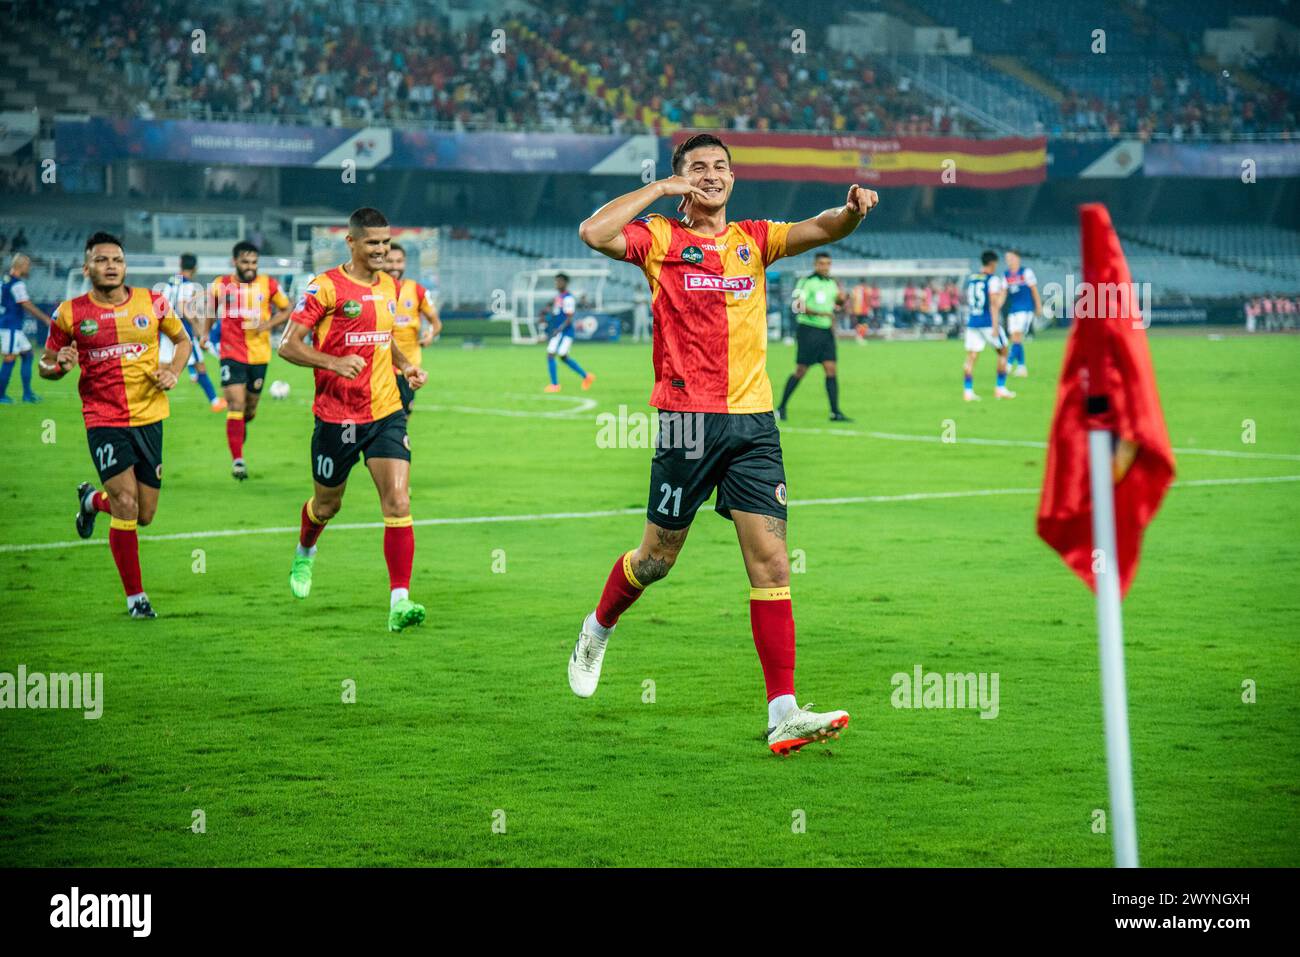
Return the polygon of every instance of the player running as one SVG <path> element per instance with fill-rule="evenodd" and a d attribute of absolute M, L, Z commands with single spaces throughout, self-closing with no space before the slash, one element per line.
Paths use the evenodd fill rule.
<path fill-rule="evenodd" d="M 197 259 L 193 253 L 183 253 L 180 257 L 180 271 L 169 279 L 163 287 L 155 290 L 162 294 L 179 317 L 187 335 L 191 341 L 191 351 L 187 366 L 190 379 L 202 389 L 213 412 L 222 412 L 227 410 L 227 400 L 217 395 L 202 358 L 202 350 L 199 346 L 195 325 L 200 322 L 204 308 L 204 296 L 201 284 L 196 281 Z M 163 337 L 160 341 L 160 363 L 170 363 L 172 356 L 171 341 Z"/>
<path fill-rule="evenodd" d="M 288 362 L 315 369 L 315 427 L 310 448 L 315 491 L 301 509 L 300 539 L 289 577 L 292 594 L 305 600 L 311 591 L 316 544 L 328 521 L 339 511 L 350 471 L 362 455 L 378 492 L 385 524 L 384 551 L 390 579 L 389 631 L 397 631 L 424 622 L 426 609 L 408 598 L 415 543 L 409 497 L 410 451 L 407 424 L 394 374 L 395 365 L 414 392 L 426 382 L 427 374 L 407 358 L 392 339 L 397 308 L 397 285 L 385 269 L 391 236 L 388 221 L 378 210 L 364 206 L 351 213 L 347 238 L 351 260 L 312 279 L 297 302 L 279 352 Z"/>
<path fill-rule="evenodd" d="M 543 390 L 548 393 L 557 393 L 562 390 L 558 380 L 556 360 L 557 356 L 571 369 L 582 378 L 582 388 L 587 391 L 594 382 L 595 376 L 584 371 L 582 367 L 568 355 L 575 337 L 573 323 L 576 310 L 576 299 L 568 289 L 569 276 L 559 272 L 554 279 L 556 292 L 547 326 L 548 341 L 547 358 L 550 384 Z"/>
<path fill-rule="evenodd" d="M 441 332 L 441 323 L 436 308 L 424 287 L 413 279 L 403 279 L 406 266 L 406 253 L 401 244 L 390 243 L 385 269 L 397 284 L 397 313 L 394 321 L 393 340 L 415 367 L 422 368 L 422 347 L 430 345 Z M 404 411 L 410 416 L 414 394 L 401 371 L 395 367 L 394 371 Z M 422 319 L 427 321 L 427 328 L 422 324 Z"/>
<path fill-rule="evenodd" d="M 142 584 L 136 527 L 149 525 L 156 511 L 162 477 L 163 420 L 170 414 L 166 392 L 174 387 L 187 362 L 192 344 L 167 300 L 146 289 L 125 286 L 126 266 L 122 243 L 117 237 L 100 232 L 87 239 L 83 269 L 92 290 L 58 306 L 39 367 L 42 378 L 61 379 L 75 364 L 82 366 L 78 383 L 90 451 L 104 489 L 97 492 L 89 481 L 78 486 L 77 532 L 83 540 L 91 537 L 98 512 L 110 512 L 109 546 L 126 594 L 128 612 L 132 618 L 156 618 Z M 170 364 L 158 364 L 160 334 L 171 341 L 175 350 Z"/>
<path fill-rule="evenodd" d="M 1011 340 L 1009 363 L 1011 374 L 1017 377 L 1027 377 L 1027 368 L 1024 349 L 1024 336 L 1032 330 L 1034 320 L 1042 316 L 1042 304 L 1035 274 L 1031 268 L 1023 267 L 1017 250 L 1011 249 L 1005 253 L 1008 268 L 1003 275 L 1007 286 L 1008 313 L 1007 322 Z"/>
<path fill-rule="evenodd" d="M 32 372 L 33 358 L 32 345 L 24 330 L 24 325 L 29 321 L 28 316 L 49 326 L 52 319 L 31 302 L 26 287 L 25 281 L 30 272 L 31 260 L 26 254 L 18 253 L 13 256 L 9 271 L 0 282 L 0 352 L 3 356 L 3 363 L 0 367 L 0 405 L 13 404 L 13 400 L 6 395 L 16 359 L 21 358 L 22 401 L 31 404 L 41 402 L 40 398 L 32 389 Z"/>
<path fill-rule="evenodd" d="M 980 397 L 973 390 L 973 373 L 979 355 L 989 343 L 997 352 L 997 373 L 995 398 L 1015 398 L 1016 394 L 1006 388 L 1008 343 L 1000 324 L 1000 312 L 1006 296 L 1004 279 L 997 273 L 998 256 L 993 250 L 985 250 L 981 256 L 982 268 L 980 272 L 970 274 L 966 283 L 966 295 L 969 312 L 965 334 L 965 347 L 967 355 L 964 365 L 964 401 L 979 401 Z"/>
<path fill-rule="evenodd" d="M 271 330 L 287 321 L 290 314 L 290 302 L 273 276 L 258 276 L 259 250 L 249 241 L 239 241 L 232 249 L 233 273 L 219 277 L 210 285 L 208 321 L 219 321 L 224 328 L 219 343 L 222 389 L 228 405 L 226 420 L 227 439 L 232 461 L 232 477 L 240 482 L 248 478 L 243 452 L 248 427 L 255 417 L 271 352 Z M 206 328 L 201 342 L 207 343 Z"/>
<path fill-rule="evenodd" d="M 793 293 L 793 304 L 797 319 L 797 345 L 796 368 L 786 382 L 781 402 L 776 411 L 777 417 L 782 420 L 787 419 L 787 404 L 811 365 L 822 364 L 832 421 L 851 422 L 841 411 L 838 403 L 837 354 L 833 323 L 835 312 L 847 301 L 847 296 L 830 274 L 831 255 L 821 250 L 814 257 L 814 273 L 798 280 Z"/>
<path fill-rule="evenodd" d="M 765 680 L 768 704 L 767 744 L 774 753 L 787 754 L 807 744 L 837 735 L 850 721 L 846 711 L 815 712 L 797 705 L 794 686 L 795 634 L 786 543 L 786 485 L 765 360 L 767 336 L 765 272 L 772 262 L 847 237 L 878 202 L 875 192 L 852 185 L 845 205 L 796 224 L 756 220 L 727 222 L 726 206 L 734 185 L 729 149 L 715 135 L 698 133 L 673 151 L 673 175 L 610 201 L 580 225 L 580 236 L 590 247 L 612 258 L 634 263 L 644 271 L 653 296 L 655 382 L 650 403 L 659 410 L 659 441 L 651 465 L 647 520 L 640 545 L 616 559 L 595 610 L 584 621 L 567 669 L 572 692 L 586 698 L 596 691 L 607 642 L 619 618 L 650 584 L 665 577 L 678 557 L 697 511 L 717 488 L 716 512 L 734 522 L 750 585 L 750 622 Z M 680 220 L 641 213 L 661 197 L 679 197 Z"/>

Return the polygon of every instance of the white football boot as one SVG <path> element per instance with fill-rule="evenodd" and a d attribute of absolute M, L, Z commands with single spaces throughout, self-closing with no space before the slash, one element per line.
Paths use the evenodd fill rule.
<path fill-rule="evenodd" d="M 767 744 L 774 754 L 786 756 L 808 744 L 839 737 L 841 731 L 849 724 L 850 717 L 847 712 L 840 710 L 819 713 L 811 711 L 809 704 L 788 713 L 785 718 L 767 732 Z"/>
<path fill-rule="evenodd" d="M 965 402 L 980 401 L 980 397 L 972 389 L 964 390 L 963 398 Z"/>
<path fill-rule="evenodd" d="M 1014 376 L 1020 378 L 1028 378 L 1027 367 L 1022 365 L 1016 367 L 1015 371 L 1013 373 Z"/>
<path fill-rule="evenodd" d="M 603 657 L 609 638 L 601 638 L 587 629 L 585 619 L 568 664 L 568 678 L 571 689 L 576 696 L 589 699 L 595 692 L 600 678 Z"/>
<path fill-rule="evenodd" d="M 995 397 L 998 399 L 1012 399 L 1016 398 L 1016 393 L 1004 387 L 999 387 L 995 389 Z"/>

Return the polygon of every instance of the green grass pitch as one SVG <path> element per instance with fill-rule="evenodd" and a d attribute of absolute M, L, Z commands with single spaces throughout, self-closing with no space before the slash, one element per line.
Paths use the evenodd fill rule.
<path fill-rule="evenodd" d="M 187 380 L 178 385 L 165 435 L 165 479 L 159 512 L 141 547 L 145 584 L 161 617 L 152 623 L 128 620 L 101 519 L 93 544 L 32 550 L 14 546 L 74 541 L 73 487 L 93 475 L 72 379 L 39 385 L 45 404 L 0 408 L 7 459 L 0 482 L 1 671 L 103 672 L 105 702 L 99 721 L 68 710 L 0 711 L 0 865 L 1109 865 L 1111 836 L 1094 832 L 1094 810 L 1107 808 L 1093 598 L 1033 532 L 1046 438 L 1064 339 L 1054 333 L 1029 345 L 1032 379 L 1012 381 L 1018 400 L 993 402 L 991 354 L 976 372 L 982 404 L 961 403 L 958 343 L 878 343 L 841 346 L 842 397 L 855 424 L 829 431 L 819 370 L 797 392 L 783 440 L 791 501 L 789 543 L 804 567 L 794 578 L 799 699 L 853 714 L 843 739 L 781 760 L 766 752 L 763 684 L 749 629 L 746 580 L 730 523 L 702 510 L 676 569 L 622 619 L 595 698 L 575 699 L 564 674 L 574 637 L 616 556 L 637 542 L 647 493 L 649 450 L 599 447 L 597 413 L 644 410 L 651 379 L 647 346 L 584 345 L 574 355 L 599 377 L 589 394 L 562 368 L 563 394 L 545 397 L 542 351 L 498 345 L 466 352 L 453 339 L 425 352 L 432 379 L 411 421 L 414 518 L 483 520 L 419 526 L 412 595 L 430 608 L 425 627 L 390 636 L 378 503 L 367 472 L 355 470 L 343 511 L 321 539 L 312 598 L 297 603 L 286 586 L 300 506 L 309 493 L 309 375 L 276 359 L 269 376 L 293 383 L 288 401 L 264 400 L 246 448 L 252 479 L 231 481 L 222 421 Z M 1147 866 L 1300 864 L 1299 646 L 1300 483 L 1240 481 L 1300 475 L 1300 338 L 1154 334 L 1151 341 L 1171 436 L 1180 453 L 1179 482 L 1233 481 L 1173 488 L 1147 536 L 1143 564 L 1124 610 L 1140 851 Z M 893 708 L 891 676 L 924 670 L 999 674 L 999 713 Z M 774 344 L 768 370 L 779 388 L 793 363 L 793 349 Z M 632 514 L 548 518 L 548 514 L 627 510 Z M 342 702 L 344 681 L 355 682 L 355 703 Z"/>

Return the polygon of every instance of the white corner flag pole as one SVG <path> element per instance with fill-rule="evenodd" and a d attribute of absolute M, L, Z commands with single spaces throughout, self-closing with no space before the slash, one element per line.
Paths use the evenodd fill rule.
<path fill-rule="evenodd" d="M 1089 460 L 1092 509 L 1094 556 L 1100 555 L 1101 561 L 1094 560 L 1104 726 L 1110 801 L 1110 817 L 1116 867 L 1138 868 L 1136 830 L 1123 651 L 1123 634 L 1113 492 L 1112 435 L 1109 430 L 1089 430 Z"/>

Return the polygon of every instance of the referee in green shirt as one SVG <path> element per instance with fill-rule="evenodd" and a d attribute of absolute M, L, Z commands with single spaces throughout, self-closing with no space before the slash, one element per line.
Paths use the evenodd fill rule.
<path fill-rule="evenodd" d="M 812 364 L 822 364 L 832 421 L 852 421 L 841 412 L 838 400 L 838 383 L 836 375 L 836 343 L 833 328 L 834 314 L 847 298 L 830 274 L 831 256 L 825 252 L 818 252 L 814 259 L 814 273 L 798 280 L 793 295 L 793 306 L 797 320 L 797 347 L 796 368 L 786 382 L 777 415 L 780 420 L 787 419 L 787 403 Z"/>

